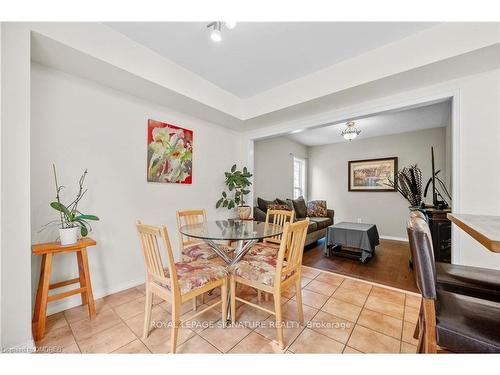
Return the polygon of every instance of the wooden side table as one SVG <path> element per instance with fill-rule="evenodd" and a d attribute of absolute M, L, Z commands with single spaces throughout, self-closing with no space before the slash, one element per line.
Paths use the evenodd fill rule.
<path fill-rule="evenodd" d="M 32 254 L 42 256 L 39 284 L 37 290 L 32 329 L 34 338 L 37 341 L 43 339 L 45 332 L 47 304 L 76 294 L 81 294 L 82 301 L 82 305 L 88 305 L 89 315 L 90 319 L 95 318 L 95 308 L 87 255 L 87 247 L 96 245 L 96 241 L 90 238 L 86 237 L 78 240 L 75 244 L 63 246 L 58 242 L 36 244 L 32 246 Z M 68 280 L 50 284 L 50 280 L 53 256 L 57 254 L 70 252 L 76 252 L 79 273 L 79 277 Z M 79 283 L 80 287 L 75 289 L 49 296 L 49 290 L 60 288 L 74 283 Z"/>

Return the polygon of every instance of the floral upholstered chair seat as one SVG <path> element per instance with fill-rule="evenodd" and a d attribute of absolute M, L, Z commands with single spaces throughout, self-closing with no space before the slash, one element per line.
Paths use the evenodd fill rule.
<path fill-rule="evenodd" d="M 235 265 L 233 269 L 234 275 L 251 281 L 256 282 L 270 286 L 274 286 L 277 262 L 277 257 L 257 255 L 256 256 L 252 256 L 242 260 Z M 287 262 L 283 262 L 283 266 L 285 266 Z M 282 280 L 284 280 L 288 277 L 283 277 Z"/>
<path fill-rule="evenodd" d="M 200 243 L 192 244 L 184 248 L 182 252 L 183 257 L 183 261 L 209 260 L 219 257 L 212 248 L 211 246 L 206 243 L 202 242 Z M 235 250 L 231 246 L 227 245 L 219 245 L 219 249 L 220 249 L 228 253 Z"/>
<path fill-rule="evenodd" d="M 265 256 L 270 257 L 268 256 L 276 257 L 278 253 L 279 249 L 279 245 L 278 244 L 263 242 L 258 242 L 248 251 L 244 258 L 246 258 L 256 256 Z"/>
<path fill-rule="evenodd" d="M 217 280 L 227 276 L 227 271 L 225 267 L 216 263 L 202 260 L 198 261 L 182 262 L 175 263 L 178 281 L 181 294 L 185 294 L 194 289 L 202 287 L 209 282 Z M 170 278 L 168 267 L 164 271 L 165 277 Z M 170 291 L 171 289 L 170 282 L 165 285 Z"/>

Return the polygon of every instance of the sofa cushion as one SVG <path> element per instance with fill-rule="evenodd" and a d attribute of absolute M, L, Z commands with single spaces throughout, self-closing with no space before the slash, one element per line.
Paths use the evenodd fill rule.
<path fill-rule="evenodd" d="M 273 204 L 277 204 L 276 200 L 272 201 L 265 200 L 259 197 L 257 199 L 257 204 L 260 209 L 264 212 L 267 212 L 268 206 L 268 205 Z"/>
<path fill-rule="evenodd" d="M 268 210 L 277 210 L 292 211 L 292 209 L 286 204 L 271 204 L 269 205 L 268 206 Z"/>
<path fill-rule="evenodd" d="M 309 201 L 307 204 L 307 216 L 310 217 L 327 217 L 327 204 L 325 200 L 312 200 L 314 201 Z"/>
<path fill-rule="evenodd" d="M 294 200 L 292 200 L 294 209 L 296 214 L 297 218 L 305 218 L 307 215 L 307 206 L 305 201 L 303 197 L 302 196 Z"/>
<path fill-rule="evenodd" d="M 317 227 L 317 230 L 320 230 L 325 228 L 333 224 L 333 220 L 329 217 L 309 217 L 310 221 L 316 223 Z"/>
<path fill-rule="evenodd" d="M 276 202 L 281 205 L 281 204 L 286 205 L 289 207 L 289 210 L 294 211 L 294 209 L 293 202 L 289 199 L 284 200 L 279 198 L 276 198 Z"/>
<path fill-rule="evenodd" d="M 308 234 L 312 232 L 317 231 L 319 229 L 317 223 L 312 221 L 310 221 L 307 232 Z"/>

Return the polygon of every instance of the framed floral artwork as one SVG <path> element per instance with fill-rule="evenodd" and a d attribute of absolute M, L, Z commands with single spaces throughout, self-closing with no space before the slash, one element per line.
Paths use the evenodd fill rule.
<path fill-rule="evenodd" d="M 192 157 L 193 131 L 166 123 L 149 119 L 148 121 L 147 142 L 147 182 L 192 184 Z"/>

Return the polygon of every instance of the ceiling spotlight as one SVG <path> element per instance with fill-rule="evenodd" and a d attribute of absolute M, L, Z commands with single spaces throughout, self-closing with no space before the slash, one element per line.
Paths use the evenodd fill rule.
<path fill-rule="evenodd" d="M 221 27 L 221 22 L 214 22 L 206 26 L 208 27 L 212 27 L 213 29 L 211 32 L 210 36 L 212 40 L 216 42 L 220 42 L 222 40 Z"/>
<path fill-rule="evenodd" d="M 225 22 L 225 26 L 229 29 L 230 29 L 230 30 L 235 28 L 237 24 L 236 22 L 232 21 L 227 21 L 229 22 Z"/>
<path fill-rule="evenodd" d="M 346 128 L 343 130 L 341 134 L 346 140 L 351 141 L 357 137 L 361 132 L 361 130 L 358 130 L 355 126 L 355 125 L 354 121 L 348 121 L 346 124 Z"/>

